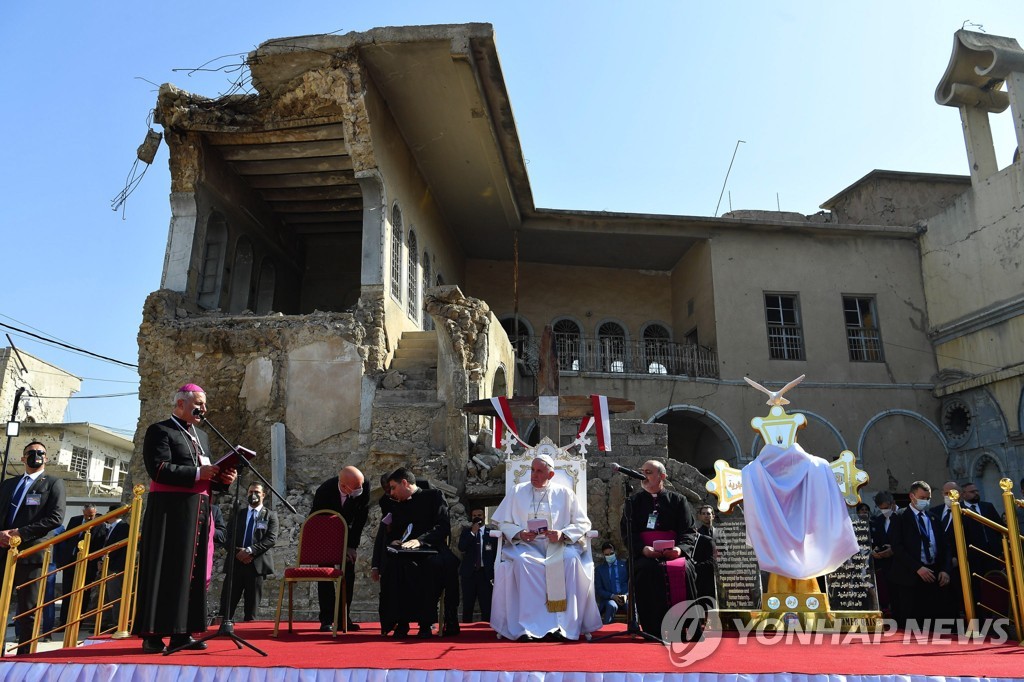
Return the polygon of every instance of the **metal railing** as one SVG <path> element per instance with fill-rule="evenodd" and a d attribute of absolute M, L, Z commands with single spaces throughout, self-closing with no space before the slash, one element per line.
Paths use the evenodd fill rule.
<path fill-rule="evenodd" d="M 571 335 L 555 334 L 555 342 L 560 371 L 568 371 L 685 376 L 715 378 L 719 377 L 717 356 L 714 350 L 703 346 L 677 343 L 661 339 L 629 340 L 622 337 L 587 338 Z M 536 357 L 539 340 L 535 338 L 513 339 L 513 345 L 521 356 Z"/>
<path fill-rule="evenodd" d="M 18 549 L 20 538 L 13 538 L 7 555 L 4 576 L 0 589 L 0 622 L 7 624 L 11 598 L 16 589 L 22 589 L 39 582 L 38 599 L 34 607 L 16 615 L 13 620 L 17 623 L 22 618 L 34 616 L 32 637 L 21 645 L 28 645 L 31 653 L 36 652 L 39 641 L 56 633 L 63 632 L 63 648 L 72 648 L 78 645 L 79 628 L 82 623 L 94 619 L 93 634 L 102 634 L 102 616 L 105 611 L 117 609 L 117 624 L 111 632 L 114 638 L 130 637 L 130 627 L 134 614 L 137 573 L 138 540 L 141 523 L 143 485 L 133 487 L 133 498 L 130 504 L 101 516 L 22 551 Z M 43 608 L 57 603 L 57 596 L 47 601 L 45 585 L 50 576 L 72 567 L 74 571 L 71 589 L 63 588 L 64 599 L 71 599 L 61 607 L 67 615 L 63 624 L 41 633 Z M 126 539 L 93 551 L 90 547 L 92 528 L 126 514 L 129 515 L 129 533 Z M 17 562 L 39 553 L 43 555 L 44 572 L 39 577 L 15 586 L 15 570 Z M 76 557 L 71 563 L 49 570 L 53 550 L 60 543 L 75 537 L 82 533 Z M 111 574 L 109 570 L 110 554 L 123 549 L 126 553 L 124 570 Z M 86 592 L 94 589 L 98 592 L 96 606 L 83 614 L 82 607 Z M 99 577 L 86 584 L 88 562 L 96 560 L 101 561 Z M 121 593 L 108 599 L 106 595 L 106 584 L 121 577 Z M 5 627 L 1 656 L 8 653 Z"/>
<path fill-rule="evenodd" d="M 969 509 L 963 508 L 959 501 L 959 492 L 954 490 L 949 493 L 953 501 L 951 511 L 967 628 L 971 630 L 978 626 L 976 606 L 996 617 L 1009 619 L 1014 625 L 1018 641 L 1024 645 L 1024 566 L 1024 553 L 1022 549 L 1020 530 L 1016 513 L 1016 507 L 1024 507 L 1024 500 L 1014 499 L 1012 479 L 1004 478 L 1000 481 L 1005 513 L 1005 527 Z M 998 557 L 981 547 L 968 545 L 964 529 L 964 518 L 974 521 L 999 534 L 1002 547 L 1002 556 Z M 988 604 L 975 601 L 973 581 L 990 586 L 995 593 L 1005 593 L 1006 604 Z M 971 551 L 988 561 L 1002 563 L 1004 574 L 988 572 L 984 575 L 970 570 Z M 1005 577 L 1006 585 L 1001 584 L 1000 577 Z M 1000 611 L 1007 606 L 1008 612 Z"/>
<path fill-rule="evenodd" d="M 847 326 L 847 335 L 849 355 L 851 361 L 868 362 L 882 362 L 882 348 L 879 330 L 875 328 L 861 327 L 851 327 Z"/>

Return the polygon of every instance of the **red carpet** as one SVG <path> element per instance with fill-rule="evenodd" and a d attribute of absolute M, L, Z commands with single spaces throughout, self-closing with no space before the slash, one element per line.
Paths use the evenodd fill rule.
<path fill-rule="evenodd" d="M 601 634 L 620 633 L 604 642 L 548 642 L 520 643 L 498 640 L 486 624 L 464 626 L 460 637 L 396 640 L 382 638 L 376 624 L 362 624 L 362 630 L 333 638 L 317 631 L 314 623 L 296 624 L 296 632 L 289 636 L 283 628 L 280 639 L 271 638 L 271 622 L 237 624 L 237 633 L 269 654 L 266 658 L 246 648 L 238 649 L 229 638 L 211 639 L 207 652 L 187 651 L 168 656 L 142 654 L 140 639 L 113 640 L 75 649 L 41 653 L 16 660 L 16 664 L 34 662 L 121 666 L 136 665 L 241 668 L 420 670 L 580 672 L 767 674 L 782 673 L 884 676 L 888 675 L 1004 678 L 1021 677 L 1024 670 L 1024 650 L 1011 640 L 1005 643 L 928 644 L 905 642 L 902 633 L 889 634 L 875 644 L 858 641 L 832 641 L 828 634 L 818 643 L 742 640 L 739 635 L 727 632 L 711 655 L 686 667 L 673 666 L 667 647 L 626 636 L 624 624 L 608 625 Z M 2 663 L 13 663 L 15 659 L 5 658 Z"/>

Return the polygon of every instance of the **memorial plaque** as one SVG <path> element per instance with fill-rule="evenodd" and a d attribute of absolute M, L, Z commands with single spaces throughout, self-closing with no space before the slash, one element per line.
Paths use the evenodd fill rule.
<path fill-rule="evenodd" d="M 730 513 L 721 515 L 714 526 L 718 553 L 717 567 L 718 609 L 752 610 L 760 608 L 760 603 L 762 591 L 761 574 L 753 548 L 746 543 L 746 531 L 742 508 L 736 506 Z"/>
<path fill-rule="evenodd" d="M 860 550 L 834 572 L 826 576 L 826 587 L 831 611 L 878 611 L 876 584 L 871 555 L 871 541 L 868 521 L 854 519 L 853 526 Z"/>

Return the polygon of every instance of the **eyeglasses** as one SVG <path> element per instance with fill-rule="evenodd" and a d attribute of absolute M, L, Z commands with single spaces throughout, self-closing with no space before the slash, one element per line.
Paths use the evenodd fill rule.
<path fill-rule="evenodd" d="M 34 449 L 32 450 L 27 450 L 24 454 L 28 456 L 36 455 L 40 455 L 44 456 L 47 454 L 45 450 Z"/>

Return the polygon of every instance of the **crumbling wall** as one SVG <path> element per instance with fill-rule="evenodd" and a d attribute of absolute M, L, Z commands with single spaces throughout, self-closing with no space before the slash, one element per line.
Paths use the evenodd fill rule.
<path fill-rule="evenodd" d="M 383 288 L 366 286 L 354 311 L 343 313 L 320 313 L 302 316 L 231 316 L 202 312 L 179 293 L 163 290 L 151 294 L 145 303 L 139 335 L 139 350 L 141 415 L 126 490 L 132 483 L 149 481 L 140 454 L 147 425 L 168 418 L 175 389 L 188 381 L 200 384 L 207 392 L 210 420 L 228 439 L 257 451 L 256 466 L 269 479 L 270 467 L 271 426 L 278 422 L 286 424 L 286 494 L 298 511 L 290 514 L 277 502 L 270 504 L 280 515 L 281 529 L 274 555 L 278 568 L 294 562 L 299 525 L 309 511 L 312 495 L 319 483 L 337 474 L 340 467 L 351 463 L 368 472 L 379 470 L 359 441 L 360 410 L 369 409 L 362 399 L 364 376 L 372 380 L 382 374 L 385 355 L 383 331 Z M 214 459 L 227 449 L 208 428 Z M 360 545 L 369 549 L 373 540 L 369 528 Z M 277 596 L 276 582 L 267 584 L 267 594 Z M 368 550 L 359 568 L 368 575 Z M 210 594 L 219 594 L 219 584 L 213 585 Z M 227 496 L 219 500 L 227 511 Z M 332 399 L 344 394 L 344 401 Z"/>

